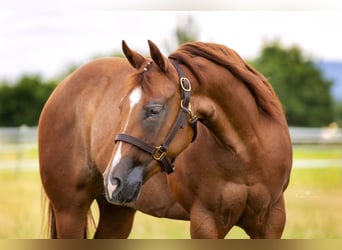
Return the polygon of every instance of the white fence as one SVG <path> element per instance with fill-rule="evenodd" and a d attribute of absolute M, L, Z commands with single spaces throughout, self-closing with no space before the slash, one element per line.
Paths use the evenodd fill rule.
<path fill-rule="evenodd" d="M 327 144 L 329 145 L 334 144 L 338 144 L 342 145 L 342 130 L 335 126 L 331 126 L 333 127 L 321 128 L 313 128 L 291 127 L 290 129 L 291 139 L 293 144 Z"/>
<path fill-rule="evenodd" d="M 37 127 L 27 127 L 23 126 L 18 128 L 0 128 L 0 170 L 12 170 L 19 171 L 23 169 L 28 170 L 38 170 L 37 147 Z M 316 150 L 313 148 L 324 147 L 326 151 L 330 148 L 341 148 L 341 158 L 337 159 L 326 159 L 322 160 L 302 159 L 298 160 L 294 158 L 294 167 L 313 167 L 336 166 L 340 166 L 342 169 L 342 130 L 336 127 L 326 128 L 307 128 L 291 127 L 290 132 L 293 145 L 297 148 L 300 147 L 305 147 L 310 150 Z"/>
<path fill-rule="evenodd" d="M 38 170 L 37 147 L 37 128 L 33 127 L 21 126 L 23 127 L 0 128 L 0 170 L 12 170 L 19 171 L 23 169 L 28 170 Z"/>

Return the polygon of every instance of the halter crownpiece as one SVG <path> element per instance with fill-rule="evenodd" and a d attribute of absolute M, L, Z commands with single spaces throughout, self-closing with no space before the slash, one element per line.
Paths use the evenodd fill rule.
<path fill-rule="evenodd" d="M 190 99 L 191 86 L 190 82 L 179 65 L 174 59 L 170 59 L 172 63 L 176 69 L 180 78 L 179 83 L 180 83 L 181 97 L 180 111 L 179 112 L 176 121 L 174 125 L 171 129 L 165 140 L 161 145 L 157 146 L 151 145 L 144 142 L 136 138 L 129 135 L 120 133 L 116 135 L 115 139 L 115 143 L 118 141 L 122 141 L 133 145 L 137 147 L 150 154 L 154 160 L 158 161 L 162 166 L 162 170 L 169 174 L 175 171 L 174 164 L 175 158 L 170 160 L 167 156 L 167 151 L 169 146 L 176 135 L 177 131 L 181 128 L 185 127 L 188 114 L 190 118 L 189 120 L 190 124 L 194 130 L 194 135 L 192 141 L 194 141 L 196 137 L 197 133 L 197 117 L 193 114 L 191 110 Z M 148 67 L 144 67 L 144 71 L 148 71 Z M 152 63 L 149 61 L 148 66 Z"/>

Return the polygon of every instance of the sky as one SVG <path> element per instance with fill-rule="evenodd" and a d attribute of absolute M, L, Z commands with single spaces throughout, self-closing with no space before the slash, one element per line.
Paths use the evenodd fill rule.
<path fill-rule="evenodd" d="M 206 9 L 215 9 L 205 5 L 200 11 L 184 10 L 177 8 L 173 11 L 166 11 L 162 8 L 154 8 L 150 5 L 137 11 L 122 6 L 119 11 L 107 6 L 102 8 L 105 0 L 98 0 L 99 8 L 93 8 L 85 4 L 79 8 L 33 8 L 24 4 L 17 8 L 11 8 L 13 1 L 7 1 L 0 11 L 0 79 L 15 79 L 26 73 L 38 73 L 48 78 L 61 74 L 69 65 L 85 63 L 98 55 L 109 56 L 115 51 L 121 51 L 121 41 L 125 40 L 131 48 L 143 54 L 147 54 L 147 39 L 154 41 L 166 55 L 176 49 L 174 34 L 175 27 L 185 22 L 187 17 L 192 16 L 195 25 L 199 40 L 224 44 L 233 49 L 246 59 L 251 59 L 257 56 L 264 42 L 277 39 L 285 46 L 297 45 L 301 47 L 306 55 L 316 60 L 335 61 L 342 61 L 342 36 L 340 31 L 342 26 L 342 7 L 334 12 L 331 7 L 324 10 L 299 8 L 265 8 L 261 10 L 253 5 L 249 8 L 229 10 L 222 8 L 218 8 L 213 12 Z M 68 0 L 58 0 L 60 5 Z M 221 0 L 213 0 L 214 3 Z M 31 1 L 22 1 L 26 3 Z M 221 9 L 225 11 L 216 11 Z"/>

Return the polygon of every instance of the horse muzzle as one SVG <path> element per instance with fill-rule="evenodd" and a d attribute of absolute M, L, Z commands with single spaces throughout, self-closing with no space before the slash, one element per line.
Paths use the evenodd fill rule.
<path fill-rule="evenodd" d="M 143 166 L 138 166 L 132 167 L 124 166 L 122 171 L 109 171 L 108 175 L 104 177 L 105 195 L 108 202 L 112 204 L 119 205 L 124 205 L 129 206 L 133 203 L 138 199 L 143 181 Z M 120 166 L 115 166 L 116 168 Z"/>

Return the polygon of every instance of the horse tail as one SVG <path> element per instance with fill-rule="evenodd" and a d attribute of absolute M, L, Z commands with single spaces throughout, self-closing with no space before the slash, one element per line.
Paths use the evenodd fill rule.
<path fill-rule="evenodd" d="M 44 238 L 57 239 L 57 230 L 55 214 L 50 200 L 48 198 L 44 192 L 43 191 L 42 200 L 42 207 L 43 211 L 42 212 L 43 216 L 42 223 L 42 234 Z M 87 217 L 86 224 L 84 229 L 84 233 L 83 237 L 86 239 L 89 235 L 88 233 L 96 228 L 96 223 L 92 212 L 90 208 Z"/>
<path fill-rule="evenodd" d="M 41 228 L 42 236 L 45 238 L 57 239 L 57 232 L 55 215 L 50 201 L 44 191 L 45 190 L 42 190 L 41 199 L 42 215 Z"/>
<path fill-rule="evenodd" d="M 51 239 L 55 239 L 57 238 L 57 234 L 56 221 L 54 212 L 52 208 L 51 202 L 49 202 L 48 207 L 48 223 L 49 227 L 48 228 L 48 233 Z"/>

